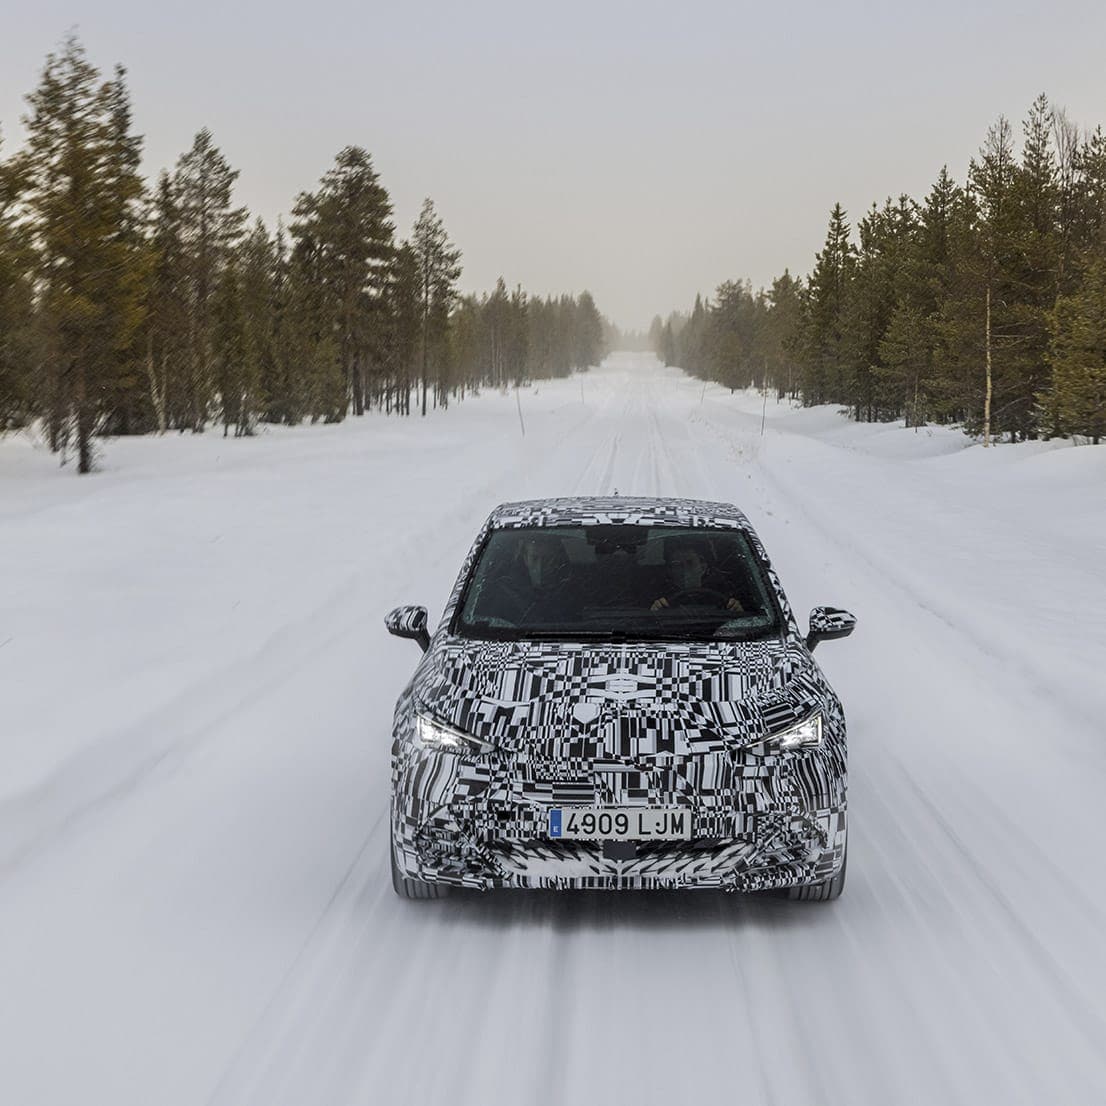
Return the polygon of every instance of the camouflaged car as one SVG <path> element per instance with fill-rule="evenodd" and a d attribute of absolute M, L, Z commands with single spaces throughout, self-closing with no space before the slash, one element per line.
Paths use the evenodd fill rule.
<path fill-rule="evenodd" d="M 709 888 L 742 891 L 776 890 L 794 899 L 834 900 L 844 888 L 847 852 L 846 731 L 842 706 L 811 654 L 819 640 L 848 636 L 856 622 L 845 610 L 814 608 L 805 635 L 798 627 L 760 541 L 744 514 L 727 504 L 670 499 L 572 498 L 505 504 L 491 513 L 465 561 L 438 627 L 430 634 L 425 607 L 399 607 L 385 619 L 391 633 L 416 640 L 425 652 L 395 709 L 392 752 L 391 860 L 394 888 L 406 898 L 439 898 L 453 888 Z"/>

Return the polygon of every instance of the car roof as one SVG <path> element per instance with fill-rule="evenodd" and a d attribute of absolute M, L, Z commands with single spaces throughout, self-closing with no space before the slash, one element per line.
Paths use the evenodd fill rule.
<path fill-rule="evenodd" d="M 607 524 L 738 529 L 753 533 L 753 528 L 744 514 L 733 505 L 719 502 L 676 498 L 615 496 L 611 497 L 564 497 L 506 503 L 496 507 L 489 519 L 489 525 L 494 529 L 544 526 L 597 525 Z"/>

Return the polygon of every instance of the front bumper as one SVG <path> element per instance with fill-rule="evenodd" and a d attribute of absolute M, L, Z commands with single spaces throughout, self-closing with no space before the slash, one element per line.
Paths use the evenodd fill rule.
<path fill-rule="evenodd" d="M 843 862 L 846 826 L 845 807 L 806 814 L 767 814 L 743 820 L 745 832 L 731 837 L 697 836 L 688 841 L 636 843 L 632 850 L 610 850 L 601 842 L 562 841 L 541 837 L 514 839 L 479 830 L 481 819 L 446 807 L 418 826 L 392 824 L 397 867 L 413 878 L 482 890 L 497 888 L 600 889 L 720 889 L 730 891 L 755 891 L 818 882 L 834 877 Z M 709 828 L 710 818 L 695 816 L 696 830 Z"/>
<path fill-rule="evenodd" d="M 691 841 L 634 843 L 632 848 L 610 849 L 601 842 L 564 841 L 546 836 L 549 806 L 460 800 L 428 809 L 417 802 L 393 804 L 393 845 L 398 870 L 411 878 L 482 890 L 500 887 L 608 889 L 697 888 L 749 891 L 816 883 L 833 877 L 844 863 L 846 826 L 844 793 L 840 803 L 814 811 L 795 807 L 742 812 L 692 808 Z"/>

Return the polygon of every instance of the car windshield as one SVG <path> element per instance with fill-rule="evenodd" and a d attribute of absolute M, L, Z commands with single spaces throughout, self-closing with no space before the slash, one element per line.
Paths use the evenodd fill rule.
<path fill-rule="evenodd" d="M 746 640 L 779 634 L 781 626 L 779 607 L 749 542 L 742 531 L 700 528 L 682 529 L 634 524 L 497 529 L 489 533 L 468 579 L 454 628 L 461 636 L 508 640 Z"/>

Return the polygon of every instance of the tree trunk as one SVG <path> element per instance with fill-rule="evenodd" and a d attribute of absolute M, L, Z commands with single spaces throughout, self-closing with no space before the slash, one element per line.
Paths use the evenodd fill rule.
<path fill-rule="evenodd" d="M 427 409 L 428 364 L 429 360 L 428 337 L 428 323 L 424 312 L 422 344 L 421 387 L 421 415 L 426 417 Z"/>
<path fill-rule="evenodd" d="M 150 384 L 151 398 L 157 419 L 159 434 L 165 434 L 167 427 L 165 388 L 158 383 L 153 348 L 153 336 L 152 331 L 148 336 L 148 342 L 146 364 Z"/>
<path fill-rule="evenodd" d="M 348 358 L 348 374 L 353 401 L 355 415 L 360 416 L 364 414 L 364 393 L 361 370 L 359 360 L 355 355 Z"/>
<path fill-rule="evenodd" d="M 74 395 L 75 399 L 78 453 L 78 471 L 82 474 L 90 473 L 92 468 L 91 425 L 91 413 L 88 409 L 86 375 L 84 364 L 79 358 L 75 367 Z"/>
<path fill-rule="evenodd" d="M 985 348 L 986 378 L 984 408 L 984 447 L 988 447 L 990 443 L 992 390 L 992 347 L 991 324 L 991 289 L 988 283 L 985 296 Z"/>

